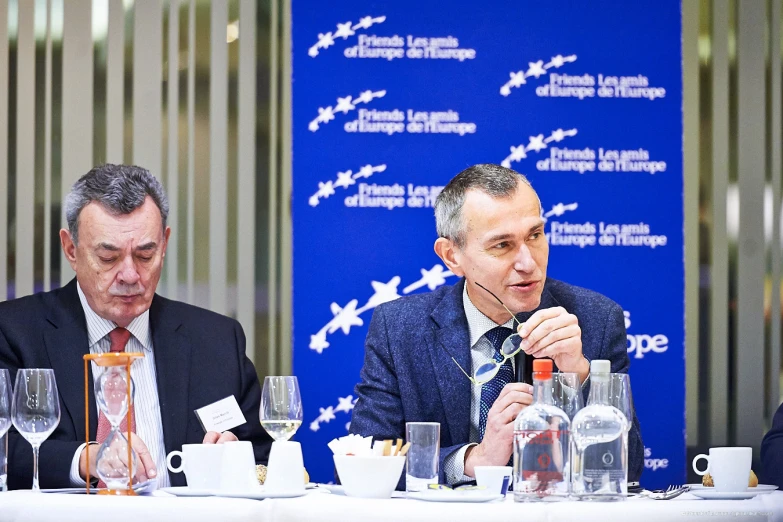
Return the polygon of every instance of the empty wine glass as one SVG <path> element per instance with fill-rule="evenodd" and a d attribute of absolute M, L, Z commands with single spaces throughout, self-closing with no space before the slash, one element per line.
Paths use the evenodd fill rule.
<path fill-rule="evenodd" d="M 7 369 L 0 369 L 0 438 L 2 438 L 10 427 L 12 423 L 12 412 L 11 414 L 12 394 L 11 381 L 10 374 Z"/>
<path fill-rule="evenodd" d="M 38 459 L 40 446 L 56 428 L 60 420 L 60 410 L 59 397 L 53 369 L 20 369 L 17 373 L 13 392 L 12 411 L 12 422 L 16 429 L 32 445 L 34 457 L 33 482 L 32 491 L 40 491 L 38 477 Z"/>
<path fill-rule="evenodd" d="M 553 396 L 554 404 L 565 412 L 570 420 L 583 408 L 584 404 L 582 389 L 578 374 L 569 372 L 552 373 L 553 379 Z"/>
<path fill-rule="evenodd" d="M 264 380 L 259 414 L 261 425 L 275 441 L 287 441 L 295 434 L 301 424 L 303 416 L 301 399 L 297 377 L 293 376 L 267 376 Z"/>
<path fill-rule="evenodd" d="M 627 420 L 626 431 L 630 431 L 633 423 L 633 404 L 630 380 L 630 375 L 623 373 L 611 373 L 609 376 L 609 400 L 610 404 L 622 412 L 625 416 Z"/>
<path fill-rule="evenodd" d="M 12 398 L 10 374 L 7 369 L 0 369 L 0 491 L 5 491 L 6 487 L 7 473 L 7 439 L 6 434 L 12 423 L 12 415 L 11 410 Z"/>

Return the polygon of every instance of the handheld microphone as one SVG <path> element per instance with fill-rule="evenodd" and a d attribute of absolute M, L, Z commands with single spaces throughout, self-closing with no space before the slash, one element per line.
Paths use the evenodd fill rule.
<path fill-rule="evenodd" d="M 533 377 L 532 379 L 534 357 L 520 350 L 520 352 L 515 355 L 515 365 L 516 381 L 521 383 L 522 382 L 532 385 L 533 383 Z"/>

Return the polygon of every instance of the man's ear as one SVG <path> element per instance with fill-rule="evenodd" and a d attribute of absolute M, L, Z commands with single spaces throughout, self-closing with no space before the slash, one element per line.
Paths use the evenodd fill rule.
<path fill-rule="evenodd" d="M 60 237 L 62 249 L 64 254 L 74 271 L 76 271 L 76 246 L 69 231 L 66 229 L 60 229 Z"/>
<path fill-rule="evenodd" d="M 457 246 L 450 239 L 441 237 L 436 240 L 434 247 L 434 251 L 442 260 L 450 271 L 459 277 L 464 277 L 464 271 L 460 264 L 460 254 Z"/>
<path fill-rule="evenodd" d="M 166 253 L 168 244 L 170 239 L 171 232 L 171 228 L 167 226 L 165 230 L 164 231 L 163 238 L 163 242 L 162 257 L 165 258 Z"/>

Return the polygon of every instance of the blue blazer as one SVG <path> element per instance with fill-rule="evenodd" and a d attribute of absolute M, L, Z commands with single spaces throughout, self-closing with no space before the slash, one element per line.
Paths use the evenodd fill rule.
<path fill-rule="evenodd" d="M 452 357 L 468 372 L 471 366 L 469 329 L 462 301 L 464 279 L 453 286 L 444 286 L 432 292 L 407 296 L 377 307 L 371 321 L 365 345 L 365 358 L 360 382 L 356 387 L 357 402 L 353 411 L 350 432 L 379 439 L 405 438 L 405 423 L 413 421 L 432 421 L 441 423 L 440 482 L 445 482 L 443 460 L 469 442 L 471 406 L 471 383 L 453 362 Z M 598 293 L 549 278 L 546 282 L 539 308 L 562 306 L 577 317 L 582 331 L 583 354 L 589 359 L 607 359 L 611 361 L 613 372 L 627 372 L 630 364 L 623 312 L 619 305 Z M 639 480 L 643 467 L 643 447 L 638 420 L 635 415 L 629 437 L 629 481 Z M 523 322 L 531 312 L 518 316 Z"/>
<path fill-rule="evenodd" d="M 194 410 L 231 395 L 235 396 L 247 422 L 231 431 L 240 439 L 252 441 L 257 462 L 266 463 L 272 440 L 259 424 L 260 387 L 255 368 L 245 354 L 245 335 L 237 321 L 203 309 L 155 295 L 150 308 L 150 328 L 153 341 L 157 383 L 166 453 L 180 449 L 184 443 L 202 443 L 204 432 Z M 70 468 L 76 449 L 85 441 L 84 366 L 83 355 L 89 352 L 87 324 L 74 279 L 63 288 L 10 301 L 0 303 L 0 368 L 8 369 L 13 380 L 19 368 L 54 368 L 60 399 L 61 418 L 58 426 L 40 448 L 39 480 L 42 488 L 70 488 Z M 8 461 L 8 489 L 31 488 L 34 455 L 28 442 L 12 427 L 9 432 Z M 98 420 L 91 365 L 89 369 L 89 440 L 95 440 Z M 172 486 L 185 486 L 184 473 L 169 473 Z"/>
<path fill-rule="evenodd" d="M 783 404 L 781 404 L 774 415 L 772 426 L 768 433 L 764 436 L 761 446 L 761 472 L 759 475 L 760 483 L 767 484 L 776 485 L 783 488 Z"/>

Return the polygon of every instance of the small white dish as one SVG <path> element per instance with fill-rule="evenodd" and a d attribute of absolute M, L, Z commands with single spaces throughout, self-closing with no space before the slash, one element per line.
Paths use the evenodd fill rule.
<path fill-rule="evenodd" d="M 755 487 L 749 487 L 746 491 L 728 492 L 717 491 L 714 487 L 707 487 L 700 484 L 692 484 L 689 493 L 706 500 L 740 500 L 753 498 L 759 495 L 767 494 L 778 489 L 776 485 L 768 485 L 760 484 Z"/>
<path fill-rule="evenodd" d="M 259 486 L 259 488 L 249 491 L 234 491 L 212 490 L 211 493 L 213 496 L 233 498 L 242 498 L 258 500 L 262 500 L 268 498 L 293 498 L 303 496 L 306 494 L 306 490 L 280 491 L 268 491 L 263 488 L 263 486 Z"/>
<path fill-rule="evenodd" d="M 176 487 L 168 487 L 160 488 L 160 492 L 161 491 L 172 494 L 176 496 L 185 497 L 198 497 L 213 496 L 213 492 L 211 490 L 190 488 L 186 486 L 178 486 Z"/>
<path fill-rule="evenodd" d="M 407 498 L 411 499 L 434 502 L 454 502 L 471 503 L 488 502 L 503 499 L 505 495 L 484 491 L 469 491 L 439 490 L 431 490 L 433 491 L 412 492 L 407 494 Z"/>

